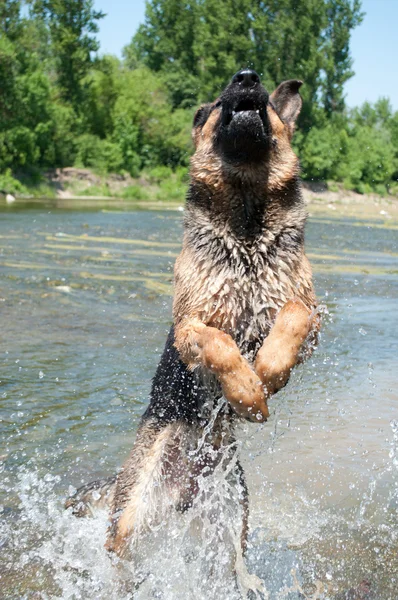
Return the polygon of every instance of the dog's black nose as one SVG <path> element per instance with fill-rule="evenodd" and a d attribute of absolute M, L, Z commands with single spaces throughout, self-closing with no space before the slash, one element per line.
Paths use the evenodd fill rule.
<path fill-rule="evenodd" d="M 248 88 L 253 87 L 260 82 L 260 78 L 258 74 L 253 70 L 245 68 L 239 71 L 233 76 L 232 80 L 232 84 L 239 84 L 243 86 Z"/>

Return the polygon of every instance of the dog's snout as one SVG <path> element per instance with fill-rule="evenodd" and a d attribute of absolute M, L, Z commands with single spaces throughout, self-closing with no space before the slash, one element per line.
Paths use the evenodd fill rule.
<path fill-rule="evenodd" d="M 255 86 L 255 85 L 260 83 L 260 78 L 258 74 L 254 70 L 248 69 L 242 69 L 235 74 L 232 79 L 231 84 L 238 84 L 244 87 L 250 88 Z"/>

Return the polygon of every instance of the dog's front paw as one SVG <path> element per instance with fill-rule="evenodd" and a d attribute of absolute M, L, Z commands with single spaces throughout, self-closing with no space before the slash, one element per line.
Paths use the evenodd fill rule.
<path fill-rule="evenodd" d="M 269 415 L 262 383 L 247 361 L 241 354 L 234 340 L 227 334 L 209 326 L 202 336 L 202 358 L 204 366 L 216 374 L 222 386 L 224 396 L 238 415 L 244 418 L 255 421 L 266 421 Z"/>
<path fill-rule="evenodd" d="M 266 397 L 262 382 L 247 363 L 244 369 L 244 374 L 241 370 L 220 378 L 224 395 L 236 413 L 243 418 L 257 422 L 265 422 L 269 416 L 269 412 L 267 404 Z"/>
<path fill-rule="evenodd" d="M 265 387 L 268 395 L 272 395 L 287 384 L 292 368 L 298 363 L 300 350 L 312 327 L 312 314 L 301 300 L 294 299 L 287 302 L 278 315 L 274 325 L 259 351 L 255 361 L 255 370 Z"/>

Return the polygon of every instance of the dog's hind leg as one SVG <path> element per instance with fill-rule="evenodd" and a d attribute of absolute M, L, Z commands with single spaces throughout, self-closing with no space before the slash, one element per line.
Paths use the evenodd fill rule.
<path fill-rule="evenodd" d="M 239 488 L 239 500 L 242 512 L 242 521 L 241 538 L 241 542 L 242 554 L 245 555 L 247 549 L 248 533 L 249 525 L 248 527 L 249 513 L 249 498 L 245 475 L 242 466 L 237 459 L 236 465 L 236 469 L 238 480 Z"/>
<path fill-rule="evenodd" d="M 112 505 L 114 494 L 116 487 L 116 475 L 114 476 L 94 481 L 80 487 L 74 494 L 67 498 L 64 505 L 66 509 L 72 507 L 72 515 L 79 517 L 92 516 L 95 510 L 108 508 Z"/>
<path fill-rule="evenodd" d="M 131 538 L 136 540 L 145 529 L 158 524 L 169 508 L 178 506 L 190 486 L 189 471 L 186 449 L 190 436 L 184 424 L 176 422 L 165 425 L 154 421 L 144 421 L 137 434 L 137 438 L 131 453 L 117 479 L 112 511 L 112 522 L 108 532 L 107 549 L 121 557 L 126 555 Z"/>
<path fill-rule="evenodd" d="M 242 467 L 239 461 L 236 462 L 235 471 L 239 488 L 239 499 L 242 515 L 240 547 L 236 546 L 235 573 L 237 587 L 240 591 L 243 598 L 247 598 L 250 592 L 250 597 L 258 599 L 263 598 L 268 598 L 267 592 L 262 581 L 257 575 L 248 572 L 245 562 L 245 556 L 247 551 L 248 537 L 249 503 L 248 492 L 245 475 Z"/>

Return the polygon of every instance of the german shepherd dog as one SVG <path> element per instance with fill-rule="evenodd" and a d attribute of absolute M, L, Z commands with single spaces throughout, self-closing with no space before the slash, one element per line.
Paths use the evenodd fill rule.
<path fill-rule="evenodd" d="M 319 325 L 310 266 L 304 252 L 304 231 L 306 216 L 299 177 L 299 162 L 291 147 L 291 140 L 302 103 L 299 91 L 302 81 L 285 81 L 269 96 L 255 70 L 245 69 L 237 72 L 216 101 L 201 106 L 194 117 L 193 132 L 195 151 L 191 161 L 190 182 L 185 213 L 183 247 L 175 265 L 175 293 L 173 307 L 173 325 L 153 381 L 149 405 L 142 418 L 131 454 L 116 477 L 83 486 L 66 504 L 78 515 L 87 514 L 93 505 L 109 505 L 111 516 L 106 548 L 120 557 L 126 557 L 130 546 L 154 521 L 160 523 L 166 507 L 188 511 L 200 493 L 199 478 L 228 463 L 229 449 L 234 446 L 234 425 L 241 419 L 257 422 L 266 421 L 269 415 L 267 400 L 287 383 L 293 367 L 311 354 L 315 344 Z M 248 502 L 244 476 L 239 462 L 235 460 L 233 470 L 243 509 L 242 546 L 246 544 Z"/>

